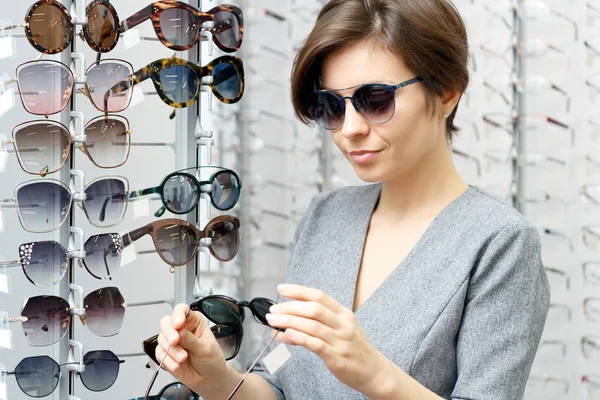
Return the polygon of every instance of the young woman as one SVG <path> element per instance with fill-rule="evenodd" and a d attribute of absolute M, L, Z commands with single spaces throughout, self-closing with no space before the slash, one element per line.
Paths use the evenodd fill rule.
<path fill-rule="evenodd" d="M 285 329 L 276 340 L 294 346 L 291 359 L 272 376 L 257 365 L 233 399 L 398 399 L 518 399 L 522 396 L 546 318 L 549 302 L 549 288 L 541 260 L 539 234 L 518 212 L 461 179 L 454 166 L 449 145 L 457 129 L 453 123 L 461 95 L 468 85 L 468 46 L 464 24 L 453 5 L 447 0 L 331 0 L 323 8 L 314 28 L 296 58 L 292 78 L 292 99 L 297 114 L 303 122 L 313 121 L 329 130 L 335 143 L 363 181 L 378 183 L 317 195 L 298 227 L 286 284 L 278 287 L 282 302 L 270 309 L 269 325 Z M 179 305 L 172 316 L 163 318 L 156 356 L 162 359 L 169 344 L 173 345 L 165 362 L 166 369 L 206 400 L 224 400 L 241 376 L 227 365 L 211 332 L 198 312 L 184 318 L 187 306 Z"/>

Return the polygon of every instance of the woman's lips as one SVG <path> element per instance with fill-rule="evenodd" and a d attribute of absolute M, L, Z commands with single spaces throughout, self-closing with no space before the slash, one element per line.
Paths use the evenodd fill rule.
<path fill-rule="evenodd" d="M 381 151 L 382 150 L 377 150 L 379 151 L 354 151 L 349 153 L 349 155 L 354 163 L 358 164 L 362 164 L 367 163 L 371 161 L 377 157 Z"/>

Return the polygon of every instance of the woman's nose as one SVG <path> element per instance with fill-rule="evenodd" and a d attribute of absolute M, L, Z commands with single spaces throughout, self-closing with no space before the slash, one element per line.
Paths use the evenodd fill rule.
<path fill-rule="evenodd" d="M 365 120 L 355 108 L 350 99 L 345 99 L 346 103 L 344 120 L 341 127 L 339 131 L 344 137 L 350 139 L 356 136 L 368 134 L 369 130 L 369 124 L 367 120 Z"/>

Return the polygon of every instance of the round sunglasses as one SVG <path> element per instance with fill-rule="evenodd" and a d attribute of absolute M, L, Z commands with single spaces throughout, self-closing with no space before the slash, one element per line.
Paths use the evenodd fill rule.
<path fill-rule="evenodd" d="M 396 85 L 377 84 L 367 84 L 358 86 L 352 96 L 340 96 L 332 91 L 328 90 L 320 90 L 309 94 L 307 99 L 306 106 L 309 113 L 314 121 L 319 125 L 327 130 L 334 130 L 339 128 L 343 123 L 345 117 L 346 103 L 346 99 L 349 99 L 356 110 L 363 118 L 372 123 L 377 124 L 383 124 L 391 120 L 395 112 L 395 93 L 399 89 L 424 80 L 422 77 L 416 77 L 400 83 Z M 352 89 L 352 87 L 340 90 Z"/>
<path fill-rule="evenodd" d="M 205 181 L 200 181 L 193 175 L 185 171 L 194 170 L 199 168 L 190 168 L 177 171 L 166 176 L 159 186 L 135 191 L 130 194 L 130 199 L 153 194 L 160 194 L 163 205 L 154 215 L 159 218 L 167 210 L 175 214 L 185 214 L 195 209 L 202 193 L 208 194 L 214 207 L 219 210 L 226 211 L 234 207 L 238 201 L 242 184 L 238 175 L 233 171 L 225 168 L 213 166 L 218 171 Z"/>
<path fill-rule="evenodd" d="M 177 51 L 189 50 L 201 39 L 201 31 L 206 30 L 211 32 L 213 41 L 221 51 L 230 53 L 240 49 L 243 37 L 243 18 L 242 11 L 239 7 L 229 4 L 219 5 L 206 12 L 201 11 L 188 4 L 178 1 L 155 1 L 122 22 L 120 29 L 122 33 L 133 28 L 150 18 L 157 37 L 164 46 Z M 203 28 L 203 23 L 213 21 L 213 26 L 207 29 Z"/>
<path fill-rule="evenodd" d="M 14 375 L 17 381 L 18 386 L 26 395 L 36 398 L 45 397 L 53 393 L 59 382 L 61 374 L 60 367 L 69 364 L 78 364 L 74 362 L 59 365 L 55 360 L 48 356 L 44 355 L 25 358 L 18 363 L 14 371 L 7 372 L 7 375 Z M 88 352 L 84 355 L 83 362 L 85 366 L 84 371 L 77 373 L 83 384 L 88 390 L 96 392 L 107 390 L 113 385 L 117 378 L 120 370 L 120 365 L 125 360 L 120 360 L 111 350 L 97 350 Z"/>
<path fill-rule="evenodd" d="M 24 333 L 30 345 L 36 347 L 48 346 L 58 342 L 65 336 L 70 325 L 73 311 L 80 308 L 70 306 L 68 301 L 61 297 L 50 295 L 33 296 L 26 300 L 21 313 L 21 317 L 8 319 L 10 323 L 21 322 Z M 86 295 L 83 302 L 84 315 L 80 315 L 81 322 L 94 334 L 101 337 L 109 337 L 118 334 L 123 323 L 126 306 L 125 300 L 117 287 L 104 287 L 96 290 Z"/>
<path fill-rule="evenodd" d="M 24 27 L 26 36 L 31 45 L 37 50 L 46 54 L 56 54 L 65 50 L 71 43 L 74 31 L 75 24 L 69 12 L 64 5 L 55 0 L 41 0 L 34 3 L 26 13 L 24 24 L 6 26 L 2 29 L 13 29 Z M 82 27 L 81 36 L 94 51 L 102 53 L 108 52 L 116 46 L 119 36 L 119 20 L 116 10 L 108 0 L 93 0 L 86 8 L 85 14 L 89 22 Z"/>
<path fill-rule="evenodd" d="M 9 141 L 1 143 L 2 146 L 12 144 L 21 169 L 28 174 L 44 176 L 57 172 L 65 165 L 71 153 L 72 136 L 68 128 L 60 122 L 48 120 L 36 120 L 22 123 L 15 126 L 12 131 L 12 137 Z M 117 115 L 106 115 L 97 117 L 89 121 L 85 127 L 86 142 L 82 143 L 75 143 L 75 147 L 88 157 L 93 164 L 100 168 L 115 168 L 122 165 L 127 161 L 130 150 L 130 126 L 127 118 Z"/>

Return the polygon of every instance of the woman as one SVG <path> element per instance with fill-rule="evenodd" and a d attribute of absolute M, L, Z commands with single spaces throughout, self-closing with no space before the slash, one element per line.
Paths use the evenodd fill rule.
<path fill-rule="evenodd" d="M 271 376 L 258 364 L 233 398 L 238 399 L 501 399 L 521 399 L 543 328 L 549 304 L 549 288 L 541 260 L 539 234 L 519 213 L 475 187 L 466 186 L 454 167 L 449 144 L 457 130 L 453 123 L 461 93 L 466 89 L 468 48 L 464 24 L 452 4 L 445 0 L 331 0 L 322 10 L 314 28 L 296 58 L 292 78 L 292 99 L 297 114 L 303 122 L 313 121 L 330 130 L 333 140 L 363 181 L 380 183 L 317 195 L 297 229 L 295 246 L 288 269 L 287 285 L 279 285 L 279 296 L 289 300 L 270 308 L 269 325 L 286 329 L 276 340 L 294 346 L 291 359 Z M 179 305 L 172 316 L 162 319 L 157 358 L 162 359 L 169 344 L 173 344 L 164 365 L 172 374 L 207 400 L 224 400 L 241 376 L 227 365 L 201 315 L 193 313 L 185 320 L 186 305 Z"/>

